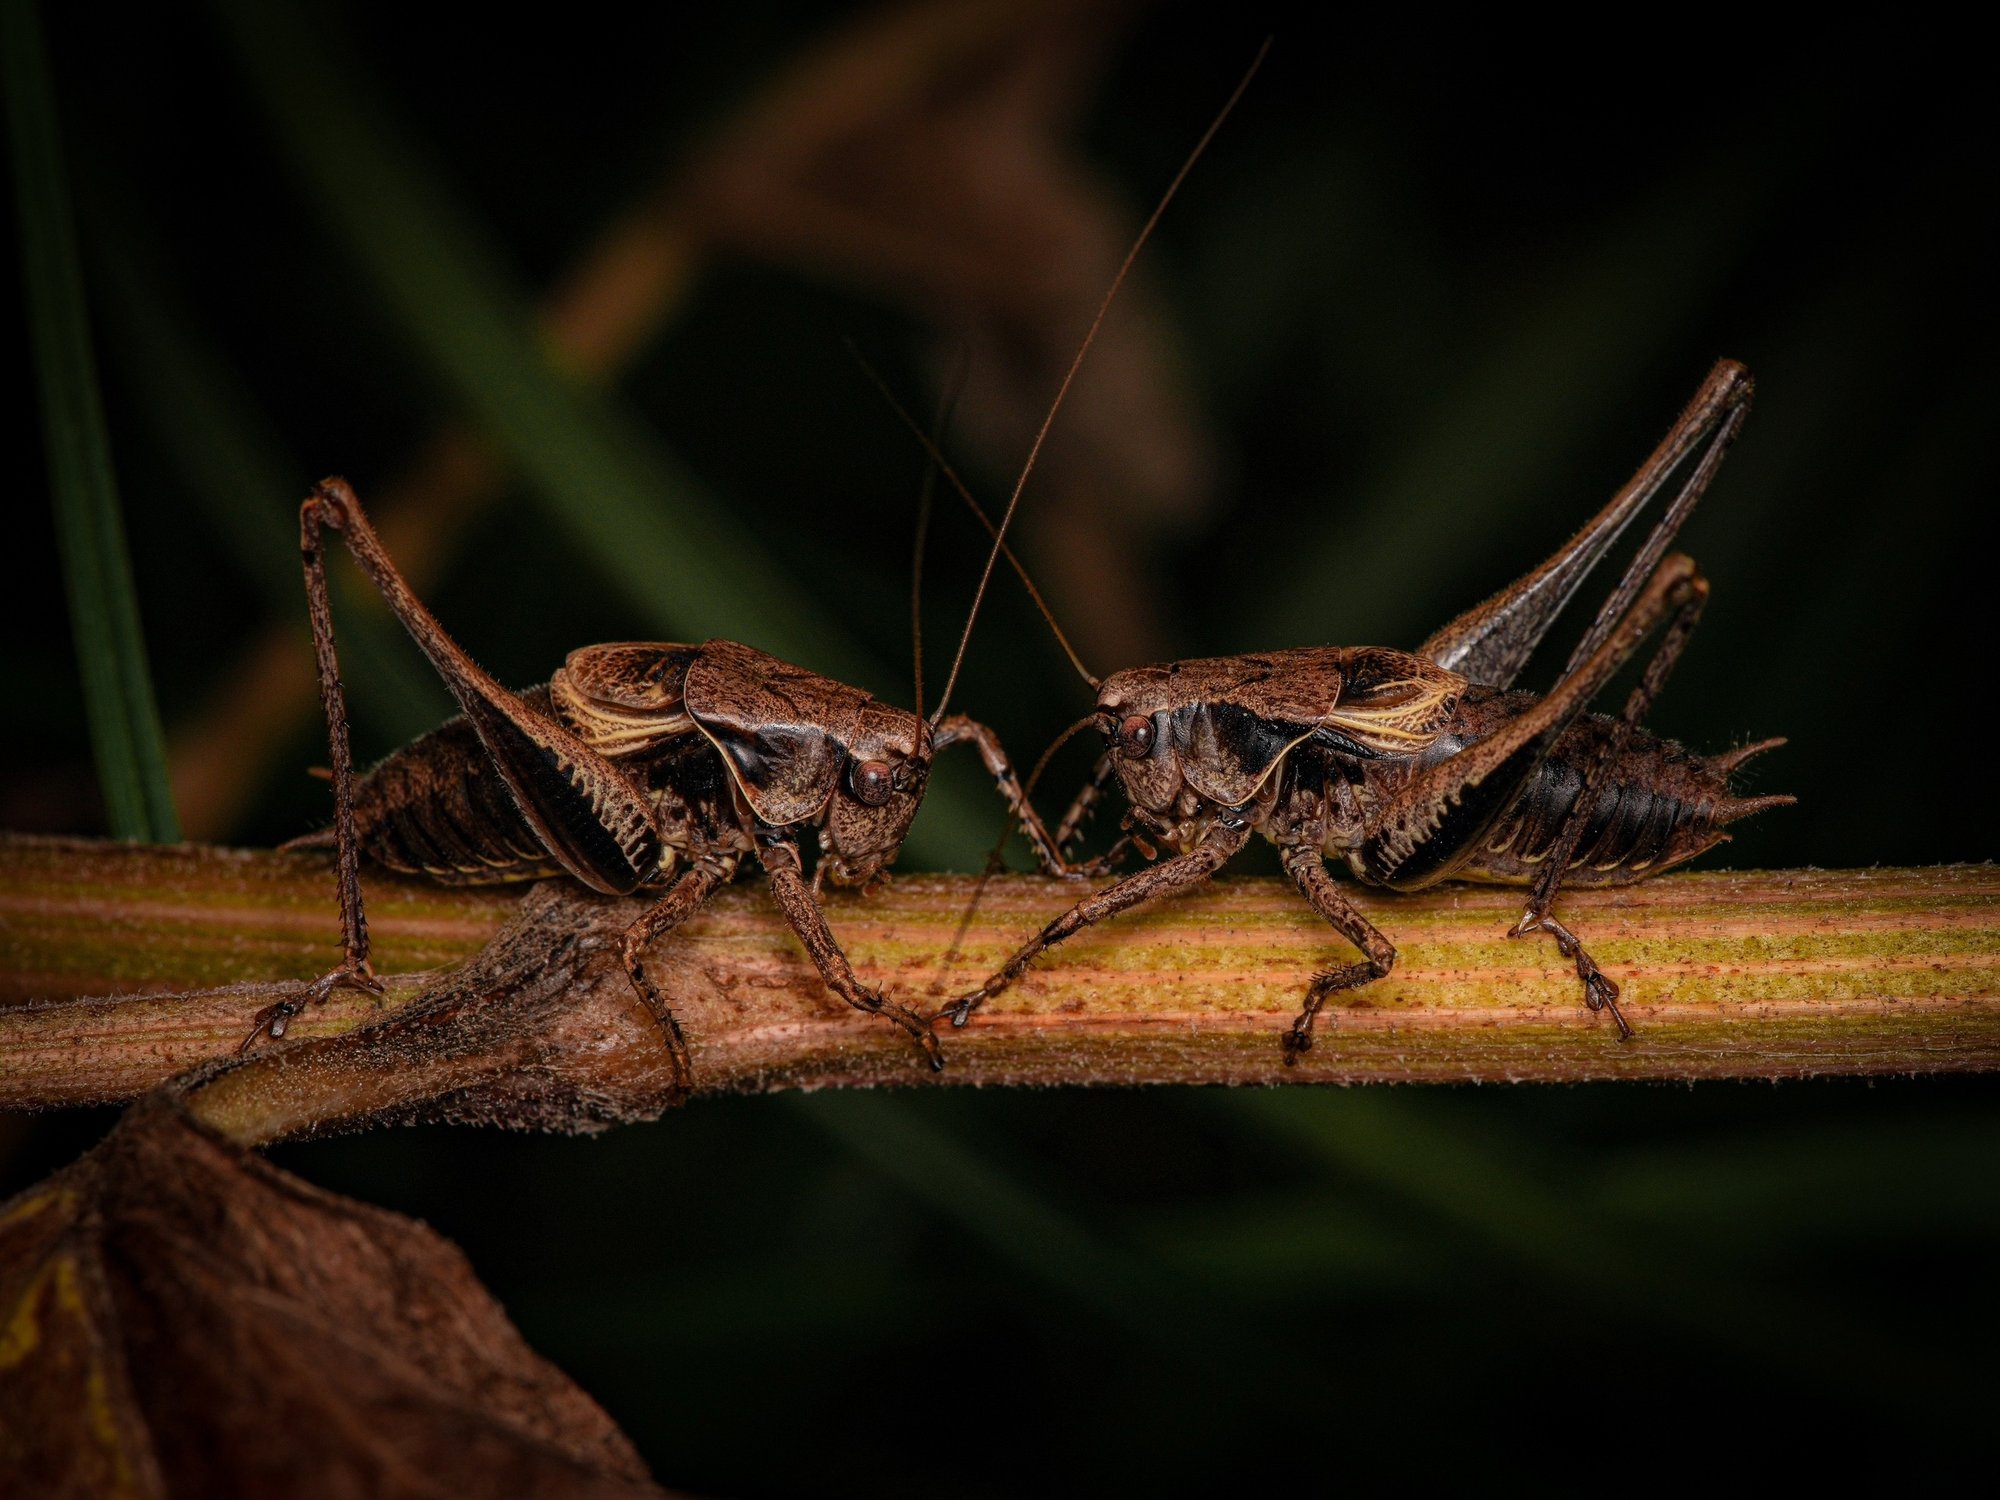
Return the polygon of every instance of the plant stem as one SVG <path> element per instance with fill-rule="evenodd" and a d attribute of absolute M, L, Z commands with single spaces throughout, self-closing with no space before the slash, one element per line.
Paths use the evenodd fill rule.
<path fill-rule="evenodd" d="M 648 965 L 688 1032 L 701 1093 L 876 1084 L 1098 1084 L 1761 1078 L 1989 1070 L 2000 1066 L 2000 869 L 1954 865 L 1930 870 L 1683 873 L 1627 888 L 1565 896 L 1562 911 L 1619 983 L 1637 1036 L 1625 1043 L 1582 1007 L 1576 979 L 1550 943 L 1504 937 L 1522 899 L 1516 890 L 1453 886 L 1411 897 L 1356 890 L 1355 901 L 1400 947 L 1396 970 L 1323 1018 L 1320 1044 L 1296 1069 L 1282 1066 L 1279 1041 L 1312 972 L 1342 958 L 1341 945 L 1281 881 L 1240 878 L 1077 936 L 959 1031 L 943 1030 L 950 1066 L 934 1076 L 899 1031 L 842 1005 L 826 991 L 759 882 L 738 883 L 652 952 Z M 371 874 L 370 919 L 387 1000 L 342 991 L 292 1024 L 295 1038 L 206 1085 L 210 1119 L 251 1140 L 416 1109 L 504 1124 L 580 1127 L 655 1113 L 671 1101 L 657 1032 L 625 982 L 618 941 L 641 902 L 594 896 L 570 884 L 455 890 Z M 126 1099 L 196 1065 L 233 1057 L 256 1011 L 330 965 L 338 952 L 329 871 L 321 857 L 0 838 L 0 1106 L 31 1108 Z M 830 895 L 831 921 L 865 982 L 927 1010 L 976 983 L 1081 888 L 1029 876 L 993 879 L 948 962 L 974 879 L 921 875 L 870 898 Z"/>

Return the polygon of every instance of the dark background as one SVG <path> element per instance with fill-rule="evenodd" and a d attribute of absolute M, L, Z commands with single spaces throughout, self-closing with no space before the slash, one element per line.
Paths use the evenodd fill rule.
<path fill-rule="evenodd" d="M 1990 1447 L 2000 1120 L 1983 1081 L 1896 1080 L 1746 1086 L 834 1096 L 713 1102 L 593 1141 L 424 1128 L 282 1149 L 276 1158 L 325 1185 L 424 1217 L 457 1239 L 533 1341 L 603 1401 L 669 1484 L 712 1493 L 1003 1491 L 1062 1482 L 1192 1491 L 1272 1468 L 1306 1477 L 1591 1486 L 1739 1463 L 1900 1479 Z M 956 449 L 984 492 L 1002 494 L 1121 247 L 1271 26 L 1253 7 L 1157 6 L 1031 29 L 828 154 L 824 180 L 935 257 L 917 267 L 808 212 L 782 247 L 694 189 L 732 125 L 842 39 L 933 13 L 570 5 L 509 21 L 349 3 L 251 24 L 226 3 L 182 15 L 134 5 L 48 8 L 134 566 L 163 718 L 181 746 L 243 677 L 247 642 L 297 604 L 292 510 L 322 472 L 384 491 L 449 427 L 485 433 L 512 479 L 447 537 L 427 598 L 501 678 L 542 679 L 575 644 L 736 632 L 908 702 L 908 557 L 923 459 L 846 353 L 850 340 L 923 412 L 961 349 L 972 363 Z M 1714 492 L 1685 534 L 1716 596 L 1654 724 L 1700 748 L 1790 735 L 1753 781 L 1801 802 L 1748 824 L 1716 864 L 1860 866 L 1990 858 L 1997 810 L 1980 723 L 1991 658 L 1986 519 L 1993 497 L 1989 108 L 1968 40 L 1919 26 L 1758 34 L 1708 18 L 1583 30 L 1466 29 L 1419 8 L 1379 8 L 1313 35 L 1290 28 L 1165 222 L 1023 521 L 1022 539 L 1091 665 L 1315 641 L 1409 643 L 1545 555 L 1633 469 L 1720 354 L 1757 373 L 1759 403 Z M 698 271 L 617 381 L 548 421 L 610 422 L 626 474 L 684 476 L 662 512 L 730 517 L 758 584 L 727 603 L 624 583 L 498 430 L 477 358 L 452 359 L 451 298 L 397 298 L 349 227 L 361 207 L 376 251 L 450 254 L 521 321 L 611 223 L 650 202 L 707 225 Z M 16 469 L 0 651 L 7 709 L 0 820 L 23 830 L 101 830 L 30 401 L 7 412 Z M 1027 760 L 1089 702 L 1010 585 L 995 591 L 956 698 Z M 227 771 L 243 795 L 193 831 L 236 843 L 273 843 L 324 819 L 323 737 L 309 717 Z M 336 152 L 355 109 L 454 237 L 398 250 L 418 221 L 360 165 L 333 193 L 271 111 L 306 90 Z M 444 716 L 414 654 L 353 684 L 364 760 Z M 938 510 L 925 593 L 934 694 L 980 550 L 951 506 Z M 904 865 L 976 868 L 990 816 L 969 766 L 950 773 Z M 1026 102 L 989 111 L 1060 165 L 1018 190 L 956 102 L 1020 76 Z M 4 1125 L 7 1188 L 81 1150 L 105 1119 L 80 1114 Z M 787 608 L 837 620 L 846 640 L 790 645 Z"/>

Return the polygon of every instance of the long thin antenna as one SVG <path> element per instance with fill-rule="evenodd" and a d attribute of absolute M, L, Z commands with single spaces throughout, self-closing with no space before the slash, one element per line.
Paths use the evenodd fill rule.
<path fill-rule="evenodd" d="M 999 541 L 999 530 L 942 452 L 938 442 L 924 430 L 879 373 L 850 341 L 849 351 L 889 406 L 930 455 L 930 475 L 942 473 L 989 535 Z M 1054 617 L 1041 592 L 1015 551 L 1001 540 L 1000 549 L 1045 620 L 1074 669 L 1093 690 L 1101 680 L 1087 670 Z M 922 713 L 920 693 L 917 712 Z"/>
<path fill-rule="evenodd" d="M 1034 791 L 1055 755 L 1068 741 L 1096 723 L 1095 713 L 1084 716 L 1063 731 L 1041 754 L 1023 786 L 1023 800 L 1031 799 Z"/>
<path fill-rule="evenodd" d="M 911 586 L 911 622 L 913 661 L 913 708 L 918 718 L 924 715 L 923 628 L 921 606 L 921 589 L 927 538 L 936 481 L 941 462 L 937 454 L 963 387 L 968 366 L 965 348 L 961 343 L 946 382 L 935 414 L 930 446 L 933 456 L 927 463 L 919 498 L 913 546 Z M 850 352 L 858 353 L 850 342 Z"/>
<path fill-rule="evenodd" d="M 1194 165 L 1242 97 L 1270 49 L 1271 39 L 1267 37 L 1237 86 L 1181 166 L 1132 245 L 1098 309 L 1042 423 L 1009 500 L 989 555 L 939 704 L 932 717 L 933 724 L 941 718 L 957 678 L 1005 534 L 1057 414 L 1112 305 L 1139 254 Z"/>

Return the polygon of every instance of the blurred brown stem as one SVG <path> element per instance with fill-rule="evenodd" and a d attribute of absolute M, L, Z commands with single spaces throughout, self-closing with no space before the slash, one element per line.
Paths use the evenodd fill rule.
<path fill-rule="evenodd" d="M 1549 945 L 1505 939 L 1519 893 L 1461 886 L 1410 897 L 1355 893 L 1403 952 L 1395 973 L 1341 1008 L 1302 1067 L 1282 1067 L 1278 1039 L 1312 970 L 1339 956 L 1340 944 L 1279 881 L 1238 879 L 1077 938 L 959 1033 L 945 1032 L 949 1067 L 935 1078 L 902 1036 L 829 996 L 758 882 L 730 888 L 657 952 L 649 965 L 688 1030 L 702 1092 L 890 1084 L 1236 1083 L 1734 1078 L 1988 1070 L 2000 1065 L 2000 872 L 1987 865 L 1915 870 L 1700 873 L 1565 898 L 1565 912 L 1622 984 L 1637 1036 L 1625 1045 L 1581 1008 L 1573 979 Z M 553 881 L 531 891 L 451 890 L 376 875 L 369 884 L 378 967 L 390 983 L 387 1002 L 344 991 L 294 1025 L 296 1038 L 207 1084 L 198 1112 L 250 1141 L 412 1110 L 518 1125 L 575 1127 L 654 1114 L 669 1102 L 663 1054 L 618 965 L 618 938 L 637 906 Z M 231 1058 L 257 1010 L 329 965 L 336 947 L 329 872 L 317 857 L 8 837 L 0 851 L 0 1106 L 31 1108 L 126 1099 L 194 1065 Z M 977 882 L 927 875 L 870 898 L 834 896 L 831 916 L 865 981 L 928 1005 L 984 976 L 1022 936 L 1074 899 L 1074 887 L 1023 876 L 989 882 L 950 974 L 937 971 Z"/>

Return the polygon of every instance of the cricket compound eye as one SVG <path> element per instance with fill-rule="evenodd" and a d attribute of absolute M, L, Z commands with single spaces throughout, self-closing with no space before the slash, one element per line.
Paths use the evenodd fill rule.
<path fill-rule="evenodd" d="M 1129 758 L 1142 758 L 1148 754 L 1154 743 L 1155 731 L 1151 718 L 1141 715 L 1132 715 L 1122 720 L 1117 732 L 1118 745 L 1123 754 Z"/>
<path fill-rule="evenodd" d="M 870 807 L 880 807 L 889 801 L 894 789 L 893 769 L 886 762 L 871 760 L 855 763 L 850 774 L 850 790 L 857 800 Z"/>

